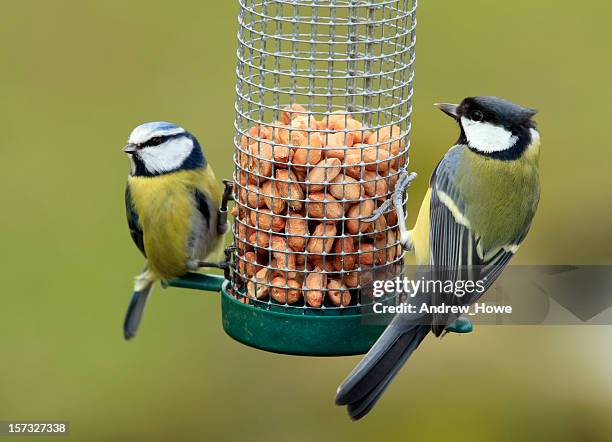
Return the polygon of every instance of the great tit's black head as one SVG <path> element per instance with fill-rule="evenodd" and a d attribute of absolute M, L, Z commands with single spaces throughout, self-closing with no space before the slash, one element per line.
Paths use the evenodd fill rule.
<path fill-rule="evenodd" d="M 437 105 L 441 110 L 458 121 L 462 131 L 459 143 L 468 145 L 472 150 L 482 154 L 503 159 L 513 159 L 519 157 L 530 144 L 534 138 L 539 136 L 536 124 L 532 119 L 538 112 L 497 97 L 487 96 L 480 97 L 469 97 L 463 100 L 459 105 L 441 104 Z"/>
<path fill-rule="evenodd" d="M 176 124 L 164 122 L 152 122 L 143 124 L 135 128 L 129 136 L 128 145 L 122 149 L 127 153 L 132 163 L 132 176 L 153 176 L 170 173 L 181 170 L 186 170 L 200 168 L 205 165 L 205 160 L 200 146 L 196 138 L 184 129 Z"/>

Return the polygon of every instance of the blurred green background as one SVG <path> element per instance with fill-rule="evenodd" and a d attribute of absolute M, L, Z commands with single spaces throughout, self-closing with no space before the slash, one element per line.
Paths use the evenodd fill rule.
<path fill-rule="evenodd" d="M 133 278 L 143 261 L 129 237 L 124 218 L 123 191 L 129 163 L 120 150 L 135 124 L 160 119 L 179 122 L 199 136 L 219 177 L 230 177 L 237 1 L 2 0 L 0 18 L 0 159 L 2 309 L 0 313 L 0 420 L 69 420 L 74 441 L 289 440 L 293 441 L 448 440 L 458 441 L 571 440 L 612 440 L 611 328 L 607 327 L 479 327 L 473 335 L 426 342 L 400 375 L 373 413 L 364 421 L 354 425 L 333 402 L 335 388 L 359 358 L 300 358 L 268 354 L 245 347 L 226 337 L 221 328 L 218 296 L 179 290 L 156 291 L 138 338 L 129 344 L 122 340 L 121 325 Z M 420 175 L 411 192 L 412 219 L 435 163 L 457 137 L 457 128 L 431 105 L 438 101 L 457 101 L 470 94 L 496 94 L 540 109 L 539 120 L 543 134 L 542 203 L 531 233 L 516 262 L 526 263 L 612 263 L 612 233 L 610 116 L 612 63 L 610 56 L 612 3 L 607 0 L 498 2 L 437 0 L 421 3 L 419 14 L 412 166 Z"/>

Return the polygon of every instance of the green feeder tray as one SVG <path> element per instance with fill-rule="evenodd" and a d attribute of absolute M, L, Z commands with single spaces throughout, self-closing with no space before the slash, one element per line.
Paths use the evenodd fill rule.
<path fill-rule="evenodd" d="M 169 282 L 170 286 L 208 291 L 221 293 L 223 327 L 227 334 L 243 344 L 259 349 L 271 352 L 292 355 L 317 356 L 347 356 L 367 353 L 383 331 L 385 326 L 379 315 L 372 313 L 363 314 L 357 313 L 358 307 L 352 307 L 329 309 L 294 309 L 302 311 L 298 313 L 287 312 L 284 306 L 265 303 L 243 303 L 229 292 L 229 281 L 220 276 L 191 273 L 179 279 Z"/>

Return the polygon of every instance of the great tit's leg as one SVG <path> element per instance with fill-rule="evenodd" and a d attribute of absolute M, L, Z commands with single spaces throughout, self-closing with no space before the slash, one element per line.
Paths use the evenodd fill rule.
<path fill-rule="evenodd" d="M 372 216 L 363 221 L 368 222 L 374 222 L 394 205 L 397 215 L 400 234 L 400 243 L 405 250 L 410 250 L 410 243 L 409 234 L 404 221 L 405 217 L 404 206 L 404 196 L 406 190 L 417 175 L 416 173 L 410 173 L 410 175 L 404 167 L 399 170 L 398 182 L 397 180 L 396 188 L 390 199 L 386 201 L 374 212 Z"/>
<path fill-rule="evenodd" d="M 472 332 L 474 327 L 470 320 L 464 316 L 461 316 L 458 318 L 445 329 L 445 333 L 467 334 Z"/>
<path fill-rule="evenodd" d="M 218 223 L 217 229 L 219 234 L 222 235 L 226 233 L 229 227 L 229 225 L 227 221 L 228 217 L 227 218 L 228 202 L 233 200 L 233 181 L 225 179 L 223 181 L 225 187 L 222 198 L 221 207 L 219 208 Z"/>

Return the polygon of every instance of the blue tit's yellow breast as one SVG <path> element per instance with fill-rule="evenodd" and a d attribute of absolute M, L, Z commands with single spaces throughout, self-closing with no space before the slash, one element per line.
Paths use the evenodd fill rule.
<path fill-rule="evenodd" d="M 202 188 L 208 180 L 208 174 L 205 168 L 201 170 L 179 171 L 169 174 L 152 177 L 129 177 L 128 182 L 134 206 L 138 215 L 143 234 L 144 246 L 150 270 L 161 279 L 171 279 L 183 275 L 187 270 L 187 262 L 189 258 L 188 242 L 191 234 L 193 216 L 196 209 L 194 190 Z"/>

